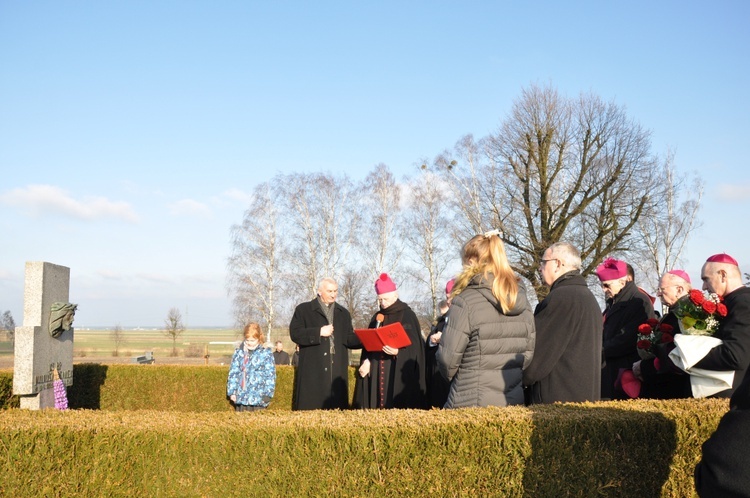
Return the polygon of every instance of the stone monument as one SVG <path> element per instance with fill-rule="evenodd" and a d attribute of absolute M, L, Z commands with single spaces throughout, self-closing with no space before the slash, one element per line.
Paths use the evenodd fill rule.
<path fill-rule="evenodd" d="M 56 371 L 66 387 L 73 384 L 73 343 L 74 331 L 72 323 L 76 305 L 69 303 L 69 290 L 70 268 L 45 262 L 27 262 L 25 268 L 25 281 L 23 327 L 16 327 L 15 334 L 13 393 L 20 396 L 20 408 L 37 410 L 56 406 L 53 386 Z"/>

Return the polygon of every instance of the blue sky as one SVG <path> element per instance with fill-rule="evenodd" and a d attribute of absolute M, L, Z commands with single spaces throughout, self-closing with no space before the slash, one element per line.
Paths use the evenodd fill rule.
<path fill-rule="evenodd" d="M 22 324 L 24 261 L 46 261 L 71 267 L 71 301 L 79 303 L 75 326 L 161 326 L 170 307 L 181 307 L 189 326 L 231 324 L 225 277 L 230 225 L 240 222 L 253 187 L 279 173 L 327 171 L 360 180 L 378 163 L 385 163 L 399 176 L 411 174 L 424 157 L 434 157 L 469 132 L 479 138 L 495 131 L 524 87 L 550 84 L 569 96 L 589 91 L 626 107 L 629 115 L 653 133 L 653 151 L 662 154 L 673 148 L 679 172 L 698 172 L 706 182 L 701 231 L 695 234 L 686 255 L 686 271 L 698 282 L 702 260 L 714 252 L 729 252 L 749 272 L 750 250 L 744 220 L 750 212 L 750 177 L 746 149 L 750 132 L 749 1 L 581 2 L 245 2 L 233 1 L 23 2 L 0 0 L 0 277 L 0 311 L 10 309 L 18 325 Z"/>

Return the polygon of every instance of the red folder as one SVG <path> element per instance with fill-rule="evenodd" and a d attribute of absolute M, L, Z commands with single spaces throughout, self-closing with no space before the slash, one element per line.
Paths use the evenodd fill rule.
<path fill-rule="evenodd" d="M 355 332 L 367 351 L 381 351 L 385 345 L 399 349 L 411 345 L 411 341 L 403 327 L 399 321 L 391 324 L 372 329 L 355 329 Z"/>

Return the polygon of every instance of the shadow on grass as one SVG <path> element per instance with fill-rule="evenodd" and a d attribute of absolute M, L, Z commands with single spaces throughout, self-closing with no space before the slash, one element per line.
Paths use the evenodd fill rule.
<path fill-rule="evenodd" d="M 531 439 L 531 454 L 527 460 L 524 475 L 524 495 L 536 497 L 555 496 L 619 496 L 652 497 L 662 496 L 662 488 L 669 478 L 671 462 L 676 449 L 676 423 L 659 412 L 634 411 L 604 406 L 595 408 L 581 405 L 558 405 L 554 407 L 536 405 L 531 407 L 533 423 Z"/>

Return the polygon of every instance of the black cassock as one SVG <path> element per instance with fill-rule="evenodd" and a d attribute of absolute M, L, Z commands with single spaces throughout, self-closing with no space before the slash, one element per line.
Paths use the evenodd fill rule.
<path fill-rule="evenodd" d="M 411 345 L 400 349 L 396 356 L 391 356 L 381 352 L 368 352 L 363 349 L 362 360 L 370 359 L 370 374 L 363 379 L 357 372 L 357 384 L 355 388 L 355 407 L 362 408 L 425 408 L 426 404 L 424 340 L 421 335 L 419 321 L 409 306 L 398 299 L 394 304 L 378 312 L 384 315 L 383 326 L 398 322 L 402 325 L 411 341 Z M 376 313 L 371 320 L 369 328 L 376 327 Z"/>

